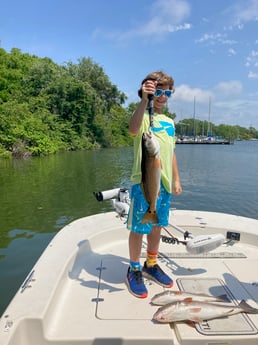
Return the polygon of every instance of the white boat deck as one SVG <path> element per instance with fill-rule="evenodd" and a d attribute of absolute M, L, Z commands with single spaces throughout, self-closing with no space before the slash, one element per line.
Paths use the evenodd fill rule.
<path fill-rule="evenodd" d="M 0 320 L 0 345 L 85 345 L 89 344 L 100 345 L 141 344 L 198 345 L 258 345 L 258 315 L 239 314 L 198 324 L 193 327 L 184 322 L 165 324 L 154 323 L 151 318 L 158 307 L 150 304 L 151 297 L 164 289 L 155 283 L 145 280 L 150 295 L 145 299 L 138 299 L 130 294 L 125 284 L 125 278 L 128 267 L 128 233 L 123 222 L 118 218 L 114 212 L 110 212 L 77 220 L 66 227 L 57 234 L 34 267 L 30 277 L 19 291 Z M 227 231 L 240 233 L 240 241 L 234 241 L 223 245 L 211 252 L 197 255 L 188 254 L 183 244 L 169 244 L 161 242 L 159 264 L 169 274 L 174 278 L 175 283 L 172 289 L 211 294 L 217 296 L 227 293 L 231 304 L 236 305 L 243 299 L 258 309 L 258 279 L 257 275 L 258 257 L 258 220 L 217 213 L 175 210 L 171 212 L 171 222 L 190 232 L 194 235 L 221 233 L 226 236 Z M 183 235 L 173 228 L 168 228 L 173 235 L 182 239 Z M 142 263 L 144 262 L 145 248 L 142 249 Z"/>

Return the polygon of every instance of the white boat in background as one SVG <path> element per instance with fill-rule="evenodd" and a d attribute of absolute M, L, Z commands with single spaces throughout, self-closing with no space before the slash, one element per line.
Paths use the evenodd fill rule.
<path fill-rule="evenodd" d="M 152 318 L 158 307 L 149 302 L 155 294 L 161 292 L 165 289 L 151 281 L 145 280 L 150 295 L 145 299 L 138 299 L 130 294 L 125 284 L 125 278 L 128 267 L 128 232 L 125 225 L 125 219 L 118 217 L 117 212 L 107 212 L 79 219 L 64 227 L 49 244 L 3 314 L 0 320 L 0 345 L 118 345 L 146 344 L 173 345 L 258 345 L 258 314 L 247 314 L 243 313 L 190 325 L 186 322 L 176 322 L 168 324 L 153 323 Z M 173 277 L 175 282 L 172 289 L 200 293 L 206 293 L 216 296 L 226 294 L 232 306 L 237 306 L 242 299 L 257 309 L 258 301 L 258 220 L 227 214 L 209 212 L 178 210 L 171 210 L 170 219 L 171 225 L 164 230 L 160 248 L 159 265 Z M 207 243 L 217 235 L 225 239 L 219 247 L 217 242 L 213 251 L 196 250 L 199 240 L 194 243 L 194 239 L 204 236 Z M 182 232 L 187 231 L 193 240 L 189 240 L 195 249 L 191 251 L 191 246 L 187 247 L 189 237 L 185 239 Z M 143 244 L 142 261 L 144 261 L 146 243 Z"/>

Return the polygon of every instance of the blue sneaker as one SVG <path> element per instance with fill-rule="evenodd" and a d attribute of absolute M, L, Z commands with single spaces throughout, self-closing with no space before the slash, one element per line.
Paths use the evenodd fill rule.
<path fill-rule="evenodd" d="M 155 265 L 151 267 L 147 267 L 145 262 L 143 267 L 142 269 L 142 273 L 144 277 L 150 279 L 154 281 L 160 285 L 164 287 L 169 288 L 173 286 L 173 280 L 162 270 L 158 264 L 155 264 Z"/>
<path fill-rule="evenodd" d="M 130 270 L 130 266 L 128 269 L 128 271 L 126 281 L 129 291 L 135 296 L 141 298 L 145 298 L 148 296 L 148 292 L 145 286 L 142 275 L 142 271 L 138 270 Z"/>

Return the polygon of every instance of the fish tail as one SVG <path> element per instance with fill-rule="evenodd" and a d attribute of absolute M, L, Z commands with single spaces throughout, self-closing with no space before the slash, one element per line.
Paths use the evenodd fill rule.
<path fill-rule="evenodd" d="M 149 208 L 143 217 L 141 223 L 143 224 L 150 223 L 157 224 L 158 222 L 158 217 L 156 211 L 157 210 L 150 210 L 150 208 Z"/>
<path fill-rule="evenodd" d="M 254 314 L 258 314 L 258 309 L 251 306 L 244 300 L 242 300 L 239 305 L 240 308 L 246 313 Z"/>

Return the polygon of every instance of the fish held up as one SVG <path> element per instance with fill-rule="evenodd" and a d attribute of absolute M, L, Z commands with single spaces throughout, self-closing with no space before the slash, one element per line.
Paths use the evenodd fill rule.
<path fill-rule="evenodd" d="M 221 304 L 209 303 L 197 301 L 189 301 L 173 302 L 163 306 L 159 308 L 153 316 L 153 320 L 163 323 L 167 323 L 181 321 L 189 321 L 200 322 L 213 319 L 227 317 L 234 314 L 243 313 L 258 314 L 258 309 L 254 308 L 242 300 L 238 306 Z"/>
<path fill-rule="evenodd" d="M 142 219 L 142 224 L 149 223 L 158 224 L 158 218 L 156 210 L 156 205 L 158 196 L 160 192 L 161 170 L 160 148 L 158 140 L 155 137 L 151 132 L 147 133 L 145 132 L 142 136 L 142 161 L 141 165 L 142 175 L 142 179 L 141 183 L 145 199 L 148 203 L 149 207 Z"/>
<path fill-rule="evenodd" d="M 196 300 L 203 302 L 229 302 L 229 300 L 226 294 L 224 295 L 218 296 L 218 297 L 206 294 L 202 294 L 186 292 L 182 291 L 175 291 L 167 290 L 153 296 L 151 300 L 151 304 L 158 305 L 162 306 L 172 302 L 177 302 L 186 300 L 187 301 L 198 301 Z"/>

